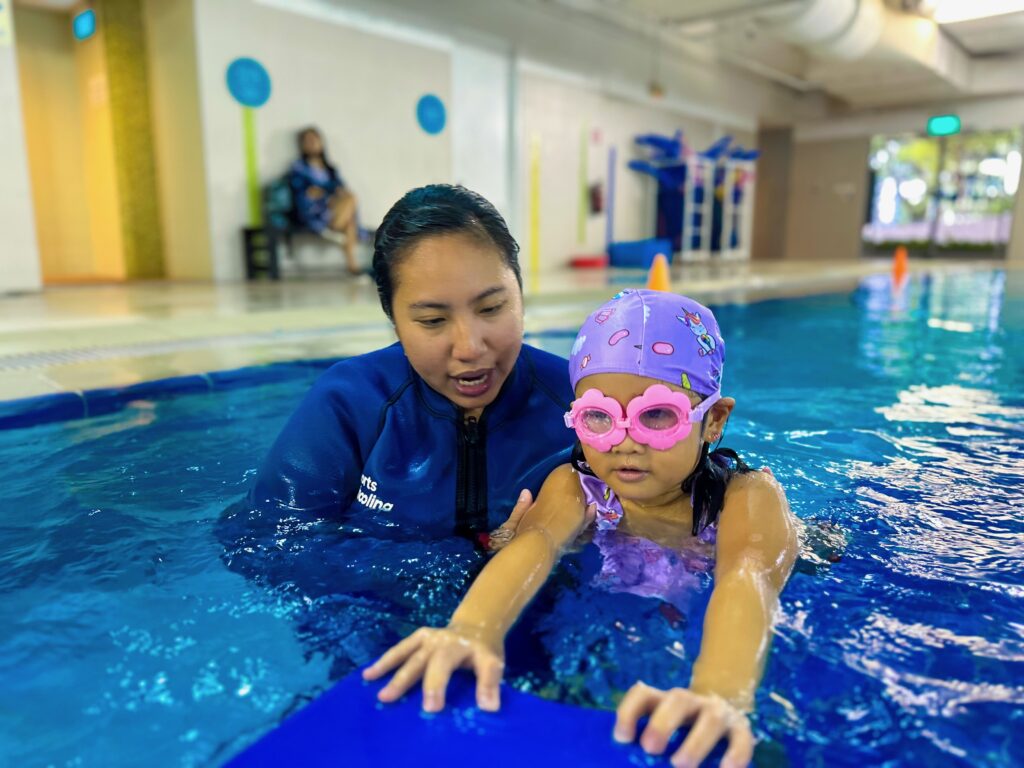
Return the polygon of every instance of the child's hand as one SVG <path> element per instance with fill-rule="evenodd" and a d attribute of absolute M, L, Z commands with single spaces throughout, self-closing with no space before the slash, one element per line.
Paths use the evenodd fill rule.
<path fill-rule="evenodd" d="M 378 700 L 388 703 L 398 699 L 422 678 L 423 682 L 423 711 L 437 712 L 444 708 L 446 687 L 453 672 L 459 668 L 473 668 L 477 678 L 476 696 L 478 708 L 489 711 L 498 711 L 500 704 L 499 688 L 504 668 L 502 645 L 487 638 L 477 629 L 455 625 L 444 628 L 421 628 L 394 646 L 362 673 L 365 680 L 375 680 L 400 666 L 390 681 L 378 694 Z"/>
<path fill-rule="evenodd" d="M 729 746 L 720 764 L 724 768 L 740 768 L 749 764 L 753 755 L 754 739 L 746 716 L 718 696 L 698 694 L 683 688 L 675 688 L 665 691 L 637 682 L 627 692 L 617 709 L 614 737 L 619 742 L 628 743 L 635 740 L 638 720 L 645 715 L 651 715 L 640 739 L 640 744 L 648 754 L 659 755 L 663 753 L 673 733 L 683 724 L 693 723 L 682 745 L 671 757 L 672 764 L 678 768 L 697 768 L 723 736 L 729 740 Z"/>

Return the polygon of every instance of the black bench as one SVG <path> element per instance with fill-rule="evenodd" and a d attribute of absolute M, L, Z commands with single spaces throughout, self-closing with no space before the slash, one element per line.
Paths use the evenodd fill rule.
<path fill-rule="evenodd" d="M 301 226 L 295 218 L 290 189 L 285 176 L 265 186 L 261 193 L 263 225 L 255 227 L 251 226 L 243 228 L 243 242 L 246 273 L 247 279 L 252 280 L 264 275 L 273 280 L 279 280 L 281 275 L 280 254 L 282 245 L 290 260 L 295 261 L 295 238 L 306 236 L 336 242 L 333 238 L 325 238 Z M 374 231 L 360 229 L 360 240 L 374 235 Z"/>

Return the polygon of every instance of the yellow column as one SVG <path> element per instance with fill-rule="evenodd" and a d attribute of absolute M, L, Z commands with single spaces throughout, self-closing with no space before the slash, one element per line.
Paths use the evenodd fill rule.
<path fill-rule="evenodd" d="M 72 16 L 91 6 L 97 17 L 96 31 L 90 38 L 76 43 L 75 48 L 85 152 L 86 197 L 93 253 L 92 277 L 103 279 L 157 278 L 164 275 L 154 144 L 141 0 L 93 0 L 91 4 L 75 7 Z"/>
<path fill-rule="evenodd" d="M 104 38 L 109 89 L 109 104 L 113 137 L 125 274 L 130 278 L 151 278 L 164 276 L 153 128 L 151 117 L 145 34 L 141 0 L 98 0 L 94 6 L 97 12 L 99 33 Z"/>
<path fill-rule="evenodd" d="M 541 156 L 541 141 L 539 136 L 535 135 L 531 138 L 530 147 L 529 174 L 529 233 L 528 237 L 529 249 L 530 278 L 529 283 L 531 292 L 539 291 L 540 277 L 540 182 Z"/>
<path fill-rule="evenodd" d="M 84 150 L 84 171 L 86 196 L 83 204 L 87 207 L 93 258 L 91 269 L 68 277 L 88 277 L 100 279 L 124 279 L 127 275 L 124 254 L 124 246 L 114 144 L 114 138 L 109 81 L 106 63 L 105 36 L 102 31 L 98 31 L 91 37 L 76 44 L 74 54 L 81 108 L 81 126 Z M 74 14 L 85 10 L 83 6 L 76 9 Z"/>

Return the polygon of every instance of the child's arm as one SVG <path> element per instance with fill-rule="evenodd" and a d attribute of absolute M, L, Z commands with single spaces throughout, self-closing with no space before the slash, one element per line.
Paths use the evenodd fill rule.
<path fill-rule="evenodd" d="M 536 503 L 523 517 L 516 530 L 515 538 L 491 560 L 475 581 L 453 615 L 449 626 L 470 627 L 479 632 L 489 634 L 499 644 L 520 614 L 548 577 L 564 547 L 578 535 L 584 524 L 584 502 L 578 477 L 569 465 L 563 465 L 550 474 L 541 489 Z"/>
<path fill-rule="evenodd" d="M 753 708 L 754 694 L 760 680 L 770 644 L 772 625 L 780 594 L 791 571 L 798 549 L 796 527 L 781 486 L 767 473 L 736 476 L 730 484 L 718 526 L 714 588 L 705 616 L 700 653 L 694 665 L 690 689 L 699 694 L 716 694 L 740 709 L 748 711 Z"/>
<path fill-rule="evenodd" d="M 744 711 L 750 711 L 769 646 L 771 626 L 778 599 L 798 552 L 795 525 L 781 488 L 770 475 L 758 473 L 735 477 L 729 485 L 717 532 L 715 585 L 705 617 L 701 648 L 688 689 L 659 690 L 638 681 L 625 695 L 618 707 L 614 738 L 625 743 L 635 739 L 641 716 L 651 715 L 639 742 L 649 754 L 662 755 L 674 731 L 686 722 L 692 725 L 687 737 L 672 758 L 674 765 L 698 766 L 723 736 L 730 744 L 721 761 L 722 768 L 736 768 L 750 764 L 755 743 Z"/>
<path fill-rule="evenodd" d="M 395 701 L 422 677 L 425 711 L 438 711 L 443 708 L 445 690 L 452 672 L 459 667 L 472 667 L 477 675 L 477 703 L 482 709 L 495 710 L 499 707 L 499 687 L 503 666 L 505 634 L 550 574 L 564 546 L 575 538 L 585 524 L 585 509 L 578 477 L 567 464 L 551 473 L 542 487 L 537 500 L 519 523 L 514 539 L 493 557 L 477 578 L 444 629 L 421 628 L 389 650 L 363 673 L 366 680 L 379 678 L 396 667 L 401 667 L 378 695 L 382 701 Z"/>

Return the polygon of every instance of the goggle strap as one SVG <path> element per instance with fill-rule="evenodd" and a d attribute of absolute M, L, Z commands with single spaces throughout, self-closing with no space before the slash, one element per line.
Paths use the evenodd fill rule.
<path fill-rule="evenodd" d="M 709 396 L 690 412 L 690 423 L 697 423 L 702 421 L 706 413 L 717 401 L 721 399 L 721 392 L 716 392 Z"/>

